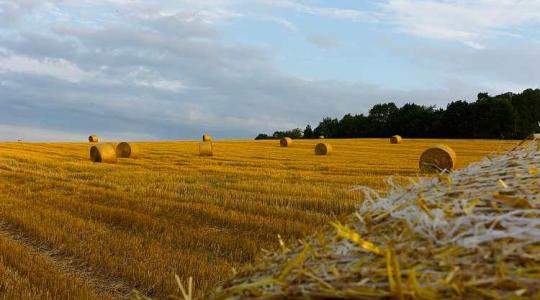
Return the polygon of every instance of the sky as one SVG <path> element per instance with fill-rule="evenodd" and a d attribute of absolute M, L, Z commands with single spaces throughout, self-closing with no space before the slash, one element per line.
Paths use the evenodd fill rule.
<path fill-rule="evenodd" d="M 500 93 L 540 87 L 540 0 L 382 0 L 376 1 L 264 0 L 0 0 L 0 140 L 70 141 L 85 140 L 89 134 L 97 134 L 104 139 L 127 140 L 172 140 L 199 139 L 203 132 L 209 132 L 217 139 L 252 139 L 259 133 L 315 125 L 326 116 L 339 118 L 347 113 L 367 113 L 373 104 L 392 101 L 400 105 L 411 102 L 442 107 L 454 100 L 474 101 L 478 92 Z"/>

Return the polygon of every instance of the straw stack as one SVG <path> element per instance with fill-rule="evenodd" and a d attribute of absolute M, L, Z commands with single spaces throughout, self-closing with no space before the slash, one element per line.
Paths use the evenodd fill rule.
<path fill-rule="evenodd" d="M 471 165 L 465 169 L 427 179 L 421 179 L 406 188 L 392 185 L 392 190 L 382 198 L 370 188 L 358 188 L 366 194 L 356 214 L 351 215 L 345 223 L 330 223 L 333 227 L 291 245 L 280 242 L 281 250 L 265 252 L 253 266 L 247 267 L 203 299 L 401 299 L 538 299 L 540 291 L 540 150 L 536 142 L 530 142 L 512 151 Z"/>
<path fill-rule="evenodd" d="M 202 137 L 202 139 L 204 142 L 208 142 L 212 141 L 212 136 L 210 134 L 206 133 L 204 133 Z"/>
<path fill-rule="evenodd" d="M 445 145 L 437 145 L 424 151 L 420 158 L 419 163 L 419 167 L 422 172 L 426 173 L 430 173 L 446 171 L 452 171 L 456 167 L 457 161 L 457 157 L 455 151 L 449 147 Z"/>
<path fill-rule="evenodd" d="M 88 139 L 90 143 L 98 143 L 99 141 L 99 139 L 97 135 L 90 135 Z"/>
<path fill-rule="evenodd" d="M 128 158 L 135 159 L 138 157 L 139 149 L 138 145 L 132 143 L 122 142 L 117 145 L 116 150 L 116 154 L 118 158 Z"/>
<path fill-rule="evenodd" d="M 213 156 L 213 145 L 211 141 L 204 142 L 204 141 L 199 144 L 199 152 L 201 156 Z"/>
<path fill-rule="evenodd" d="M 390 143 L 393 144 L 401 144 L 402 142 L 402 137 L 398 135 L 395 135 L 390 138 Z"/>
<path fill-rule="evenodd" d="M 90 158 L 92 162 L 101 163 L 106 163 L 113 164 L 117 163 L 117 158 L 116 151 L 114 146 L 108 143 L 98 143 L 100 144 L 93 145 L 90 149 Z"/>
<path fill-rule="evenodd" d="M 332 153 L 333 149 L 331 145 L 327 143 L 318 143 L 315 147 L 315 154 L 318 155 L 328 155 Z"/>
<path fill-rule="evenodd" d="M 291 138 L 287 137 L 284 137 L 280 139 L 280 146 L 283 147 L 288 147 L 292 145 L 293 141 Z"/>

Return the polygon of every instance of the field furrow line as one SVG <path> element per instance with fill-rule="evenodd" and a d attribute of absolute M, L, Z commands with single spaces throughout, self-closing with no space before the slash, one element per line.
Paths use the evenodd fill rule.
<path fill-rule="evenodd" d="M 134 288 L 130 287 L 124 282 L 116 278 L 111 278 L 103 274 L 98 272 L 84 262 L 72 257 L 67 256 L 62 254 L 60 250 L 51 248 L 42 243 L 36 241 L 15 230 L 8 224 L 0 221 L 0 237 L 8 238 L 16 242 L 25 249 L 28 254 L 43 258 L 54 265 L 56 270 L 58 270 L 72 278 L 77 278 L 86 286 L 95 292 L 101 299 L 131 299 Z"/>

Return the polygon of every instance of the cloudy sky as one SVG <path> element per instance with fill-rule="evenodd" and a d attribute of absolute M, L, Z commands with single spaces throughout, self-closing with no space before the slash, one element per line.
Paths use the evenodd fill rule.
<path fill-rule="evenodd" d="M 202 132 L 208 131 L 218 138 L 253 138 L 257 133 L 313 125 L 326 116 L 340 117 L 345 113 L 364 113 L 374 104 L 386 101 L 423 103 L 444 107 L 449 101 L 459 99 L 474 100 L 478 92 L 484 91 L 492 94 L 540 87 L 540 0 L 381 0 L 377 1 L 263 0 L 0 0 L 0 140 L 81 140 L 93 132 L 105 138 L 141 140 L 198 138 Z"/>

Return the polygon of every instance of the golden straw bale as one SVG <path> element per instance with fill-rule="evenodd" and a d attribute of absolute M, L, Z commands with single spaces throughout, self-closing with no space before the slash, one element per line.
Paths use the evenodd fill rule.
<path fill-rule="evenodd" d="M 401 144 L 402 142 L 402 137 L 398 135 L 395 135 L 390 138 L 391 145 L 392 144 Z"/>
<path fill-rule="evenodd" d="M 449 147 L 445 145 L 437 145 L 424 151 L 420 158 L 419 163 L 420 171 L 428 173 L 439 172 L 443 170 L 451 171 L 456 167 L 457 163 L 457 157 L 455 151 Z"/>
<path fill-rule="evenodd" d="M 213 143 L 209 141 L 205 142 L 201 142 L 199 145 L 199 151 L 201 156 L 213 156 Z"/>
<path fill-rule="evenodd" d="M 284 137 L 280 139 L 280 143 L 281 147 L 288 147 L 292 145 L 293 141 L 291 138 L 287 137 Z"/>
<path fill-rule="evenodd" d="M 90 149 L 90 158 L 92 162 L 113 164 L 117 163 L 117 159 L 115 147 L 112 145 L 108 143 L 98 143 L 100 144 L 93 145 Z"/>
<path fill-rule="evenodd" d="M 97 135 L 90 135 L 88 139 L 90 141 L 88 142 L 94 143 L 98 143 L 99 141 L 99 139 Z"/>
<path fill-rule="evenodd" d="M 212 136 L 207 133 L 204 133 L 202 139 L 204 140 L 202 141 L 208 142 L 212 141 Z"/>
<path fill-rule="evenodd" d="M 330 144 L 326 143 L 320 143 L 316 145 L 315 150 L 315 154 L 318 155 L 326 155 L 330 154 L 333 150 L 332 146 Z"/>
<path fill-rule="evenodd" d="M 118 158 L 130 158 L 135 159 L 138 157 L 139 149 L 138 145 L 132 143 L 122 142 L 117 145 L 116 150 L 116 154 Z"/>

